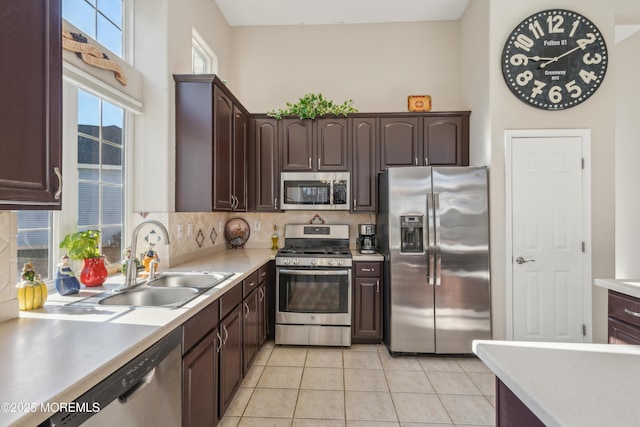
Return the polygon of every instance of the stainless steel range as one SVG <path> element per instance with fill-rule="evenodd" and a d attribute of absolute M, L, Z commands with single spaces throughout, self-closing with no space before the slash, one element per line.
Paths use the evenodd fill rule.
<path fill-rule="evenodd" d="M 276 295 L 276 325 L 275 338 L 276 344 L 340 346 L 351 346 L 351 273 L 352 259 L 349 247 L 349 225 L 328 225 L 286 224 L 285 229 L 285 245 L 276 255 L 277 278 Z"/>

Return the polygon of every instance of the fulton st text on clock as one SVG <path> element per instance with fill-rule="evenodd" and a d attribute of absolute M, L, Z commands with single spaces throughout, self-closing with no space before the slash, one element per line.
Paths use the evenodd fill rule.
<path fill-rule="evenodd" d="M 561 9 L 550 9 L 533 14 L 516 26 L 507 39 L 501 56 L 503 76 L 511 92 L 522 101 L 533 107 L 548 110 L 561 110 L 576 106 L 588 99 L 600 86 L 606 73 L 608 58 L 606 43 L 598 28 L 588 19 L 578 13 Z"/>

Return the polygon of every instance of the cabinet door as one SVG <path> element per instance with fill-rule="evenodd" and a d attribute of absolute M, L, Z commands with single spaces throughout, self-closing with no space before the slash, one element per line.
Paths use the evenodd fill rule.
<path fill-rule="evenodd" d="M 240 384 L 242 377 L 242 314 L 242 303 L 233 309 L 220 323 L 220 331 L 223 341 L 220 351 L 219 362 L 220 366 L 219 375 L 219 417 L 222 418 Z"/>
<path fill-rule="evenodd" d="M 315 170 L 322 171 L 348 171 L 349 165 L 348 160 L 349 152 L 348 141 L 349 143 L 348 132 L 347 119 L 334 118 L 330 119 L 317 119 L 314 125 L 316 132 L 316 139 L 313 163 L 315 162 Z"/>
<path fill-rule="evenodd" d="M 255 289 L 243 302 L 243 374 L 247 373 L 257 354 L 259 349 L 260 334 L 259 329 L 259 292 Z"/>
<path fill-rule="evenodd" d="M 352 157 L 351 180 L 353 200 L 351 212 L 355 213 L 366 212 L 376 212 L 377 208 L 377 170 L 376 153 L 377 139 L 376 118 L 355 118 L 351 119 L 352 137 Z"/>
<path fill-rule="evenodd" d="M 214 86 L 214 103 L 213 122 L 214 126 L 213 133 L 214 157 L 213 161 L 214 165 L 213 171 L 214 193 L 214 210 L 232 210 L 232 185 L 233 177 L 232 173 L 233 163 L 233 122 L 234 118 L 232 101 L 216 86 Z M 204 175 L 202 179 L 208 179 Z"/>
<path fill-rule="evenodd" d="M 468 152 L 466 163 L 464 163 L 464 157 L 465 151 L 463 145 L 463 117 L 457 116 L 455 117 L 425 117 L 423 127 L 422 164 L 427 165 L 468 165 Z"/>
<path fill-rule="evenodd" d="M 186 427 L 213 426 L 217 425 L 218 377 L 217 329 L 209 334 L 195 347 L 183 356 L 182 367 L 183 378 L 182 383 L 183 389 L 182 410 L 182 425 Z"/>
<path fill-rule="evenodd" d="M 381 287 L 380 278 L 355 278 L 354 299 L 354 315 L 353 336 L 354 340 L 364 339 L 365 340 L 371 339 L 377 342 L 382 338 L 382 308 Z"/>
<path fill-rule="evenodd" d="M 0 209 L 38 209 L 55 210 L 60 209 L 60 194 L 61 184 L 58 173 L 62 173 L 62 61 L 60 0 L 34 0 L 28 1 L 0 0 L 0 55 L 2 62 L 0 69 L 0 115 L 2 121 L 0 135 Z"/>
<path fill-rule="evenodd" d="M 313 145 L 312 120 L 286 119 L 281 119 L 279 133 L 280 141 L 280 150 L 282 158 L 282 171 L 309 171 L 313 170 L 312 162 L 313 152 Z"/>
<path fill-rule="evenodd" d="M 640 345 L 640 328 L 617 320 L 617 319 L 610 317 L 608 319 L 608 344 L 623 344 Z"/>
<path fill-rule="evenodd" d="M 249 187 L 253 189 L 250 193 L 251 200 L 255 202 L 255 211 L 262 212 L 273 212 L 280 211 L 278 202 L 279 194 L 279 176 L 277 119 L 256 119 L 252 121 L 252 133 L 253 151 L 250 156 L 251 161 L 254 166 L 249 168 L 249 173 L 251 181 Z"/>
<path fill-rule="evenodd" d="M 233 209 L 236 211 L 246 211 L 247 207 L 247 185 L 246 181 L 247 171 L 247 149 L 248 127 L 248 117 L 239 109 L 234 104 L 233 109 L 234 114 L 233 133 L 233 171 L 232 194 L 236 199 L 236 203 Z"/>
<path fill-rule="evenodd" d="M 263 345 L 267 338 L 267 285 L 265 281 L 258 287 L 258 336 L 258 349 Z"/>
<path fill-rule="evenodd" d="M 380 119 L 380 169 L 381 171 L 390 166 L 411 166 L 419 164 L 418 160 L 420 156 L 419 149 L 420 127 L 419 118 L 415 117 L 408 117 L 390 118 L 386 117 Z"/>

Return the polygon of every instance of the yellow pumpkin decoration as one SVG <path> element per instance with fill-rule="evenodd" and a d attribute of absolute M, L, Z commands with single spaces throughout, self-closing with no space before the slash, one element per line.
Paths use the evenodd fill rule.
<path fill-rule="evenodd" d="M 23 280 L 18 284 L 18 290 L 19 310 L 33 310 L 42 307 L 47 299 L 48 293 L 46 284 L 41 280 L 40 276 L 33 271 L 33 266 L 31 262 L 24 263 L 22 277 Z"/>

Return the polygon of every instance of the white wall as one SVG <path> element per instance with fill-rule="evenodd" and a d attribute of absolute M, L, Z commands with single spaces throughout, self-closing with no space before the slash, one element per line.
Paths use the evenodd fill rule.
<path fill-rule="evenodd" d="M 491 172 L 490 178 L 491 200 L 492 286 L 494 322 L 494 338 L 505 338 L 505 278 L 506 262 L 505 258 L 504 149 L 504 132 L 508 129 L 581 128 L 591 129 L 592 157 L 592 273 L 594 277 L 612 277 L 614 265 L 614 86 L 615 49 L 613 45 L 614 15 L 610 2 L 584 2 L 580 0 L 571 0 L 515 2 L 511 0 L 491 0 L 489 22 L 490 33 L 488 62 L 490 71 L 489 80 L 491 104 L 490 108 Z M 610 54 L 609 70 L 600 88 L 587 102 L 568 110 L 549 112 L 530 107 L 512 95 L 503 80 L 499 58 L 507 36 L 520 21 L 535 12 L 554 7 L 578 11 L 593 20 L 607 40 Z M 604 341 L 606 337 L 606 293 L 601 288 L 593 287 L 593 341 Z"/>
<path fill-rule="evenodd" d="M 284 26 L 270 27 L 232 27 L 232 48 L 233 56 L 231 88 L 249 111 L 257 113 L 285 107 L 286 102 L 294 102 L 307 93 L 320 93 L 338 103 L 353 98 L 355 107 L 362 112 L 384 111 L 407 112 L 407 95 L 431 95 L 433 111 L 460 110 L 468 109 L 468 105 L 462 101 L 460 84 L 459 25 L 458 21 L 454 22 L 355 25 Z"/>
<path fill-rule="evenodd" d="M 616 61 L 615 78 L 616 85 L 615 90 L 616 115 L 615 132 L 615 162 L 616 195 L 615 208 L 616 239 L 615 246 L 616 256 L 615 273 L 616 278 L 640 278 L 640 226 L 637 215 L 640 211 L 640 193 L 637 188 L 640 181 L 640 170 L 638 166 L 640 159 L 640 104 L 637 99 L 640 94 L 640 83 L 637 78 L 640 67 L 640 32 L 624 40 L 616 46 L 617 57 Z"/>

